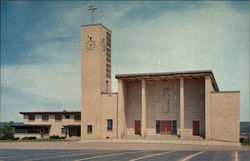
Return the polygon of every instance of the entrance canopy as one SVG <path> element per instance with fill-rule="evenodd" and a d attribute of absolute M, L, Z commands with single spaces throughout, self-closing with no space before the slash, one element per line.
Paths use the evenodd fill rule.
<path fill-rule="evenodd" d="M 64 125 L 64 127 L 68 128 L 77 127 L 81 127 L 81 125 Z"/>

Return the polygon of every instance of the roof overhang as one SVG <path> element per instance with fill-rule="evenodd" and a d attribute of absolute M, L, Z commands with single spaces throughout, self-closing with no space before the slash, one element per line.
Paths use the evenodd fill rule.
<path fill-rule="evenodd" d="M 81 114 L 81 111 L 41 111 L 39 112 L 18 112 L 21 114 Z"/>
<path fill-rule="evenodd" d="M 144 73 L 126 74 L 118 74 L 114 77 L 117 79 L 121 79 L 127 81 L 139 81 L 143 79 L 148 80 L 163 80 L 165 81 L 179 79 L 182 77 L 189 79 L 205 78 L 205 76 L 210 76 L 213 86 L 217 92 L 219 89 L 213 74 L 212 70 L 203 70 L 201 71 L 192 71 L 174 72 L 168 72 L 150 73 Z"/>
<path fill-rule="evenodd" d="M 48 128 L 52 126 L 49 124 L 22 124 L 20 125 L 13 125 L 11 126 L 16 128 L 17 127 L 24 128 L 28 128 L 32 127 L 37 128 L 47 127 Z"/>

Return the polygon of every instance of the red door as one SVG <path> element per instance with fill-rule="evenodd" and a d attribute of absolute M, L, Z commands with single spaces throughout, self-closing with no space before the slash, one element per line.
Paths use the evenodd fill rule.
<path fill-rule="evenodd" d="M 139 120 L 135 120 L 135 133 L 136 135 L 140 135 L 141 133 L 141 121 Z"/>
<path fill-rule="evenodd" d="M 160 121 L 160 134 L 167 134 L 171 135 L 172 128 L 171 124 L 172 126 L 172 121 Z"/>
<path fill-rule="evenodd" d="M 200 127 L 199 120 L 193 120 L 193 135 L 200 135 L 199 131 Z"/>

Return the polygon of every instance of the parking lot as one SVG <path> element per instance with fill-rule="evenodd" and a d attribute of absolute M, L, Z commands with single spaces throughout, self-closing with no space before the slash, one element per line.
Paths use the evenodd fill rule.
<path fill-rule="evenodd" d="M 19 149 L 0 149 L 0 160 L 4 161 L 35 160 L 48 160 L 54 161 L 59 160 L 64 161 L 68 160 L 73 161 L 87 160 L 104 161 L 114 160 L 125 161 L 147 160 L 148 161 L 167 161 L 165 160 L 174 161 L 233 161 L 246 161 L 250 160 L 249 157 L 249 151 L 183 151 L 161 150 L 156 150 L 152 151 L 148 150 L 85 150 L 67 150 L 53 149 L 49 150 Z"/>

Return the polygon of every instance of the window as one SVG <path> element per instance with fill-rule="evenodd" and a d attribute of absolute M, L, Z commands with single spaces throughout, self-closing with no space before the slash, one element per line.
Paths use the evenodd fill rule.
<path fill-rule="evenodd" d="M 29 121 L 34 121 L 35 119 L 35 115 L 29 115 L 28 117 Z"/>
<path fill-rule="evenodd" d="M 70 119 L 70 115 L 65 115 L 65 119 Z"/>
<path fill-rule="evenodd" d="M 44 128 L 44 134 L 49 134 L 49 129 L 48 128 Z"/>
<path fill-rule="evenodd" d="M 48 121 L 49 119 L 49 115 L 42 115 L 42 120 L 44 121 Z"/>
<path fill-rule="evenodd" d="M 156 134 L 160 134 L 160 120 L 156 120 Z"/>
<path fill-rule="evenodd" d="M 174 120 L 172 122 L 172 135 L 177 135 L 177 122 L 178 121 Z"/>
<path fill-rule="evenodd" d="M 112 131 L 113 124 L 112 119 L 108 119 L 107 122 L 107 129 L 108 131 Z"/>
<path fill-rule="evenodd" d="M 92 129 L 93 131 L 92 126 L 93 125 L 88 125 L 87 128 L 87 132 L 88 134 L 92 134 Z"/>
<path fill-rule="evenodd" d="M 110 48 L 111 48 L 111 34 L 108 32 L 106 32 L 106 46 Z"/>
<path fill-rule="evenodd" d="M 55 120 L 60 121 L 62 120 L 62 116 L 60 115 L 55 115 Z"/>
<path fill-rule="evenodd" d="M 108 92 L 109 86 L 109 81 L 106 81 L 106 92 Z"/>
<path fill-rule="evenodd" d="M 40 133 L 40 128 L 28 128 L 28 133 Z"/>
<path fill-rule="evenodd" d="M 67 133 L 67 129 L 65 128 L 61 128 L 61 134 L 66 134 Z"/>
<path fill-rule="evenodd" d="M 28 133 L 28 129 L 19 128 L 15 128 L 15 133 Z"/>
<path fill-rule="evenodd" d="M 74 120 L 81 120 L 81 115 L 74 115 Z"/>

